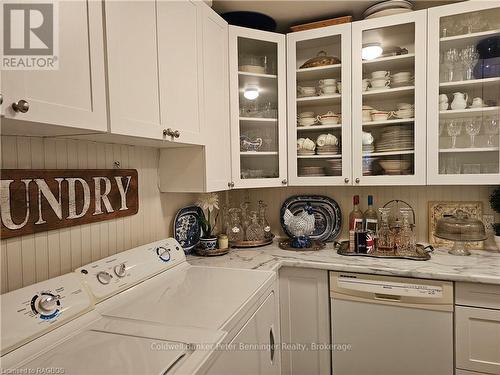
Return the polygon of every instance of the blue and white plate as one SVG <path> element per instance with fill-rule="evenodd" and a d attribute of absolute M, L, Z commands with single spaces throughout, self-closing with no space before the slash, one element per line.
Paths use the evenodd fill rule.
<path fill-rule="evenodd" d="M 174 237 L 180 244 L 186 254 L 189 254 L 199 242 L 202 235 L 202 229 L 200 223 L 200 218 L 204 218 L 203 210 L 197 206 L 187 206 L 178 211 L 175 218 L 173 226 Z"/>
<path fill-rule="evenodd" d="M 295 215 L 302 210 L 307 203 L 308 203 L 312 206 L 315 218 L 315 229 L 313 233 L 310 237 L 313 240 L 317 240 L 325 242 L 332 242 L 337 238 L 341 231 L 342 221 L 342 215 L 340 207 L 336 201 L 326 196 L 314 195 L 296 195 L 288 198 L 283 204 L 280 211 L 280 222 L 283 229 L 289 237 L 294 237 L 289 232 L 283 220 L 284 212 L 288 209 Z"/>

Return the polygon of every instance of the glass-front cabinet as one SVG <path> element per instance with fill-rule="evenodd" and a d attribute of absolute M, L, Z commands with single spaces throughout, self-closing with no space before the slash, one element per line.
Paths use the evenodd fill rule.
<path fill-rule="evenodd" d="M 243 188 L 278 186 L 286 185 L 286 92 L 285 35 L 238 27 L 230 25 L 229 32 L 231 118 L 232 181 L 230 187 Z"/>
<path fill-rule="evenodd" d="M 352 26 L 352 75 L 353 171 L 354 185 L 417 185 L 426 183 L 426 144 L 425 140 L 426 134 L 426 10 L 407 13 L 355 22 Z"/>
<path fill-rule="evenodd" d="M 500 180 L 499 165 L 500 70 L 500 3 L 495 1 L 468 1 L 434 8 L 428 10 L 428 107 L 428 184 L 498 184 Z"/>
<path fill-rule="evenodd" d="M 313 30 L 292 33 L 287 35 L 287 46 L 288 136 L 288 174 L 291 185 L 340 185 L 351 184 L 351 69 L 351 24 L 346 24 Z"/>

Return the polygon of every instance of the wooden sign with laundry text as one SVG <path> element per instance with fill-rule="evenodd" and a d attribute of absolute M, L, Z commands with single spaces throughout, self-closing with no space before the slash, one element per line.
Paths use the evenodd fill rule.
<path fill-rule="evenodd" d="M 136 214 L 139 208 L 138 195 L 138 174 L 136 169 L 120 169 L 58 170 L 2 169 L 0 190 L 1 234 L 1 239 L 67 227 L 112 219 Z"/>

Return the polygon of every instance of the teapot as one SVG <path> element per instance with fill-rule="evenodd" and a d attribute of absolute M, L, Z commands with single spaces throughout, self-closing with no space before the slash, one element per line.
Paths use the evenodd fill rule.
<path fill-rule="evenodd" d="M 467 107 L 468 95 L 467 93 L 458 92 L 454 92 L 456 93 L 453 93 L 453 100 L 451 104 L 451 109 L 453 110 L 457 110 L 464 109 Z"/>

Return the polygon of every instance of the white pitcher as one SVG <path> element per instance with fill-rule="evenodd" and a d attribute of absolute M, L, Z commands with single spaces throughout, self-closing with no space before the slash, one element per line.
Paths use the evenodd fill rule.
<path fill-rule="evenodd" d="M 453 100 L 451 104 L 451 109 L 453 110 L 457 110 L 464 109 L 467 107 L 468 95 L 467 93 L 456 92 L 454 93 L 453 94 Z"/>

